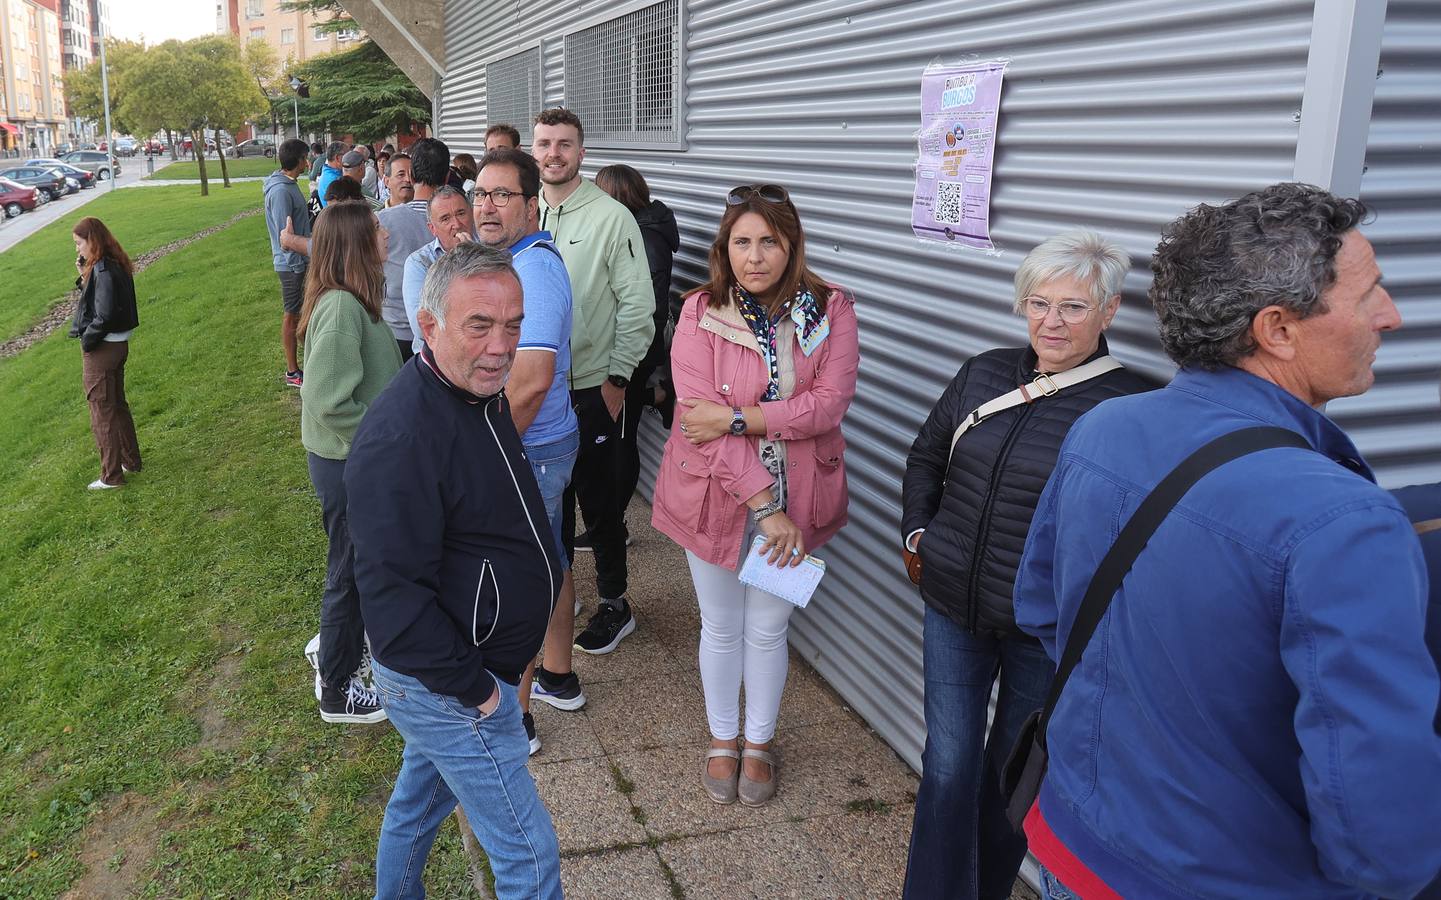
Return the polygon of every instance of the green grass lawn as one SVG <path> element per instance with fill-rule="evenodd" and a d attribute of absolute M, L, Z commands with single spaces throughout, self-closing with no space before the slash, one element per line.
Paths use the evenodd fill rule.
<path fill-rule="evenodd" d="M 24 332 L 56 302 L 73 289 L 76 273 L 72 227 L 83 216 L 96 216 L 106 223 L 132 258 L 223 221 L 241 211 L 260 206 L 262 195 L 259 184 L 242 182 L 227 189 L 214 184 L 209 195 L 201 198 L 197 187 L 179 186 L 123 189 L 108 193 L 73 211 L 0 254 L 0 341 Z"/>
<path fill-rule="evenodd" d="M 226 159 L 231 178 L 265 176 L 278 170 L 278 164 L 274 158 L 257 157 L 247 157 L 238 159 Z M 196 162 L 192 159 L 175 162 L 151 175 L 147 175 L 144 180 L 170 180 L 199 179 L 199 170 Z M 206 158 L 207 177 L 219 182 L 221 178 L 220 163 L 218 159 Z"/>
<path fill-rule="evenodd" d="M 96 494 L 84 489 L 99 471 L 80 385 L 80 350 L 59 332 L 0 366 L 0 474 L 0 697 L 0 897 L 57 897 L 68 889 L 94 897 L 94 877 L 125 879 L 144 897 L 367 897 L 372 890 L 374 844 L 402 745 L 390 727 L 330 726 L 319 721 L 304 645 L 317 628 L 325 542 L 298 437 L 298 393 L 281 385 L 277 295 L 263 223 L 251 218 L 159 261 L 138 279 L 141 326 L 133 338 L 126 382 L 145 466 L 124 489 Z M 427 869 L 433 897 L 465 894 L 466 871 L 457 830 L 448 822 Z M 190 215 L 190 230 L 229 214 L 224 205 Z M 42 241 L 14 255 L 35 261 L 51 246 Z M 116 852 L 96 836 L 120 840 Z"/>

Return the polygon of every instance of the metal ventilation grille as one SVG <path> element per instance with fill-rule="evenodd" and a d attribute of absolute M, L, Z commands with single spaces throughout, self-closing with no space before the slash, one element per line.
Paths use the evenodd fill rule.
<path fill-rule="evenodd" d="M 510 124 L 520 131 L 523 145 L 529 142 L 533 118 L 542 110 L 542 82 L 539 47 L 528 50 L 485 65 L 487 114 L 487 124 Z"/>
<path fill-rule="evenodd" d="M 564 68 L 566 105 L 581 118 L 588 145 L 671 147 L 681 146 L 680 49 L 677 0 L 666 0 L 564 36 Z"/>

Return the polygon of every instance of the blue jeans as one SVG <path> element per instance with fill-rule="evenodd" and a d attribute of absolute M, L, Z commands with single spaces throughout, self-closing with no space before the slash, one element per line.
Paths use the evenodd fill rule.
<path fill-rule="evenodd" d="M 569 570 L 570 563 L 563 545 L 563 498 L 570 481 L 579 450 L 580 442 L 579 432 L 575 431 L 565 437 L 551 443 L 525 447 L 525 452 L 540 490 L 562 567 Z"/>
<path fill-rule="evenodd" d="M 496 679 L 501 701 L 491 714 L 482 718 L 477 708 L 463 706 L 455 697 L 432 693 L 418 679 L 389 670 L 377 660 L 373 662 L 373 681 L 393 726 L 405 739 L 402 766 L 384 815 L 376 862 L 376 900 L 405 900 L 424 897 L 422 870 L 438 829 L 459 801 L 490 862 L 498 898 L 561 898 L 558 845 L 552 822 L 527 769 L 528 741 L 520 718 L 515 687 Z"/>
<path fill-rule="evenodd" d="M 1081 900 L 1081 898 L 1067 887 L 1051 872 L 1043 866 L 1039 868 L 1043 900 Z"/>
<path fill-rule="evenodd" d="M 974 634 L 927 606 L 924 619 L 924 707 L 927 733 L 904 891 L 906 898 L 980 898 L 990 900 L 1007 899 L 1027 849 L 1026 838 L 1010 829 L 1000 788 L 1000 771 L 1028 715 L 1042 707 L 1055 668 L 1038 642 Z M 1000 689 L 995 719 L 987 739 L 986 733 L 989 698 L 999 673 Z"/>

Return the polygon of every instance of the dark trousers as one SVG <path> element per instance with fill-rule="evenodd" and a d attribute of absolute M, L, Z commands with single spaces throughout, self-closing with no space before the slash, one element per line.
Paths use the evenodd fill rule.
<path fill-rule="evenodd" d="M 621 504 L 622 516 L 638 485 L 640 469 L 637 434 L 644 406 L 653 402 L 653 389 L 647 386 L 647 382 L 656 370 L 657 366 L 647 361 L 642 362 L 636 369 L 627 389 L 624 409 L 625 427 L 620 443 L 620 475 L 618 481 L 618 500 Z"/>
<path fill-rule="evenodd" d="M 128 354 L 128 341 L 116 342 L 102 342 L 95 350 L 83 353 L 82 368 L 83 384 L 89 408 L 92 432 L 100 455 L 102 480 L 109 484 L 124 484 L 124 467 L 136 472 L 142 467 L 135 426 L 125 395 L 124 369 Z"/>
<path fill-rule="evenodd" d="M 1038 642 L 973 634 L 928 606 L 924 620 L 924 708 L 927 732 L 904 890 L 905 898 L 978 898 L 992 900 L 1008 898 L 1027 849 L 1025 835 L 1014 833 L 1007 820 L 999 783 L 1001 769 L 1027 717 L 1042 706 L 1055 668 Z M 994 723 L 986 736 L 989 699 L 998 673 L 1000 688 Z"/>
<path fill-rule="evenodd" d="M 568 557 L 574 560 L 575 508 L 577 502 L 590 535 L 596 571 L 596 587 L 600 598 L 617 599 L 626 593 L 628 576 L 625 541 L 624 509 L 630 495 L 621 492 L 621 449 L 624 414 L 619 421 L 610 418 L 599 387 L 572 390 L 571 399 L 579 421 L 580 445 L 571 480 L 562 502 L 563 513 L 562 534 Z"/>
<path fill-rule="evenodd" d="M 364 630 L 358 591 L 354 576 L 354 549 L 350 538 L 346 516 L 346 493 L 343 479 L 345 464 L 344 460 L 332 460 L 308 452 L 307 458 L 310 477 L 321 506 L 323 524 L 328 540 L 325 587 L 322 597 L 320 621 L 320 674 L 326 685 L 343 691 L 359 667 L 363 654 Z"/>

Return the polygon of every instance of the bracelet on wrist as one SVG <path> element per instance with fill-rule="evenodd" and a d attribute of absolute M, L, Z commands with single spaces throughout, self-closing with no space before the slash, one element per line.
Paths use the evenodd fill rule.
<path fill-rule="evenodd" d="M 775 500 L 753 511 L 753 520 L 757 523 L 770 516 L 782 511 L 783 507 L 778 500 Z"/>

